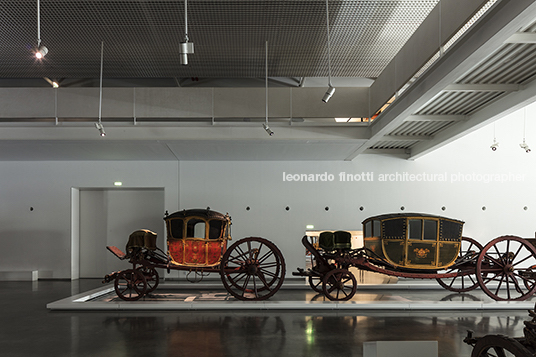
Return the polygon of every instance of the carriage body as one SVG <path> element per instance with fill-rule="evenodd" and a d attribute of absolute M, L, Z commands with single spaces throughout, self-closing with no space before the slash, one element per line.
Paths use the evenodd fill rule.
<path fill-rule="evenodd" d="M 368 218 L 363 223 L 364 247 L 370 251 L 379 258 L 384 260 L 394 267 L 422 270 L 436 270 L 445 269 L 454 264 L 459 255 L 462 238 L 463 221 L 438 216 L 413 213 L 396 213 L 380 215 Z"/>
<path fill-rule="evenodd" d="M 168 253 L 174 264 L 193 268 L 214 267 L 220 264 L 223 255 L 227 248 L 227 241 L 231 239 L 230 232 L 231 219 L 228 214 L 224 215 L 218 212 L 204 209 L 190 209 L 176 212 L 164 218 L 166 225 Z"/>

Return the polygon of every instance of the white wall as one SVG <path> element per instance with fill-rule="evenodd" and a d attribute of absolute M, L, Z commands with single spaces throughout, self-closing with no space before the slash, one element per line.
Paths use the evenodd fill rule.
<path fill-rule="evenodd" d="M 129 235 L 137 229 L 150 229 L 158 235 L 157 246 L 161 249 L 166 249 L 165 228 L 162 222 L 163 214 L 165 210 L 164 203 L 164 190 L 148 188 L 140 189 L 113 188 L 111 189 L 100 189 L 80 190 L 79 243 L 79 265 L 80 269 L 79 276 L 83 278 L 101 278 L 114 271 L 119 271 L 128 267 L 125 261 L 120 260 L 104 248 L 108 246 L 115 246 L 124 251 Z"/>
<path fill-rule="evenodd" d="M 165 193 L 165 209 L 172 211 L 178 210 L 178 177 L 179 171 L 177 162 L 83 162 L 0 162 L 0 247 L 0 271 L 40 270 L 40 277 L 55 278 L 71 278 L 71 187 L 86 188 L 112 188 L 114 181 L 122 181 L 125 188 L 163 188 Z M 103 254 L 110 254 L 104 248 Z"/>
<path fill-rule="evenodd" d="M 283 252 L 289 271 L 303 265 L 303 249 L 300 242 L 307 224 L 313 224 L 316 229 L 360 229 L 362 220 L 373 215 L 392 212 L 401 212 L 401 206 L 405 206 L 405 212 L 418 212 L 442 215 L 466 221 L 464 234 L 484 243 L 498 236 L 509 234 L 533 238 L 536 230 L 534 218 L 536 211 L 536 152 L 527 154 L 519 146 L 523 136 L 523 110 L 509 116 L 496 123 L 496 136 L 501 146 L 493 153 L 489 146 L 493 143 L 493 124 L 452 143 L 416 161 L 409 161 L 380 156 L 362 155 L 353 162 L 181 162 L 181 208 L 209 207 L 224 213 L 228 211 L 233 220 L 233 238 L 237 239 L 247 236 L 262 236 L 275 242 Z M 283 174 L 333 174 L 333 182 L 283 182 Z M 415 175 L 426 174 L 429 181 L 380 182 L 380 174 L 396 175 L 415 174 Z M 536 145 L 536 132 L 531 113 L 536 111 L 532 106 L 527 112 L 527 143 Z M 354 174 L 370 173 L 372 181 L 341 182 L 338 174 L 342 172 Z"/>

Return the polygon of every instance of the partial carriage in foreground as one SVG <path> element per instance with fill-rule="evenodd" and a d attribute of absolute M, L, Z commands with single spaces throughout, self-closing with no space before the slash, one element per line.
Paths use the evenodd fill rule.
<path fill-rule="evenodd" d="M 164 217 L 167 234 L 167 254 L 156 246 L 156 234 L 148 230 L 139 230 L 132 233 L 126 246 L 126 253 L 116 247 L 110 246 L 106 248 L 122 260 L 126 260 L 131 264 L 131 268 L 110 274 L 105 277 L 104 282 L 114 281 L 114 287 L 117 294 L 122 300 L 133 301 L 139 299 L 155 290 L 159 283 L 159 275 L 156 269 L 177 270 L 187 271 L 201 277 L 207 273 L 218 273 L 226 290 L 234 297 L 241 300 L 264 300 L 276 293 L 283 283 L 285 275 L 285 262 L 283 256 L 275 244 L 263 238 L 257 237 L 244 238 L 227 247 L 227 243 L 231 239 L 230 230 L 231 220 L 229 216 L 207 209 L 192 209 L 175 212 Z"/>
<path fill-rule="evenodd" d="M 312 268 L 307 270 L 300 269 L 292 275 L 308 277 L 309 283 L 313 290 L 322 293 L 332 301 L 350 300 L 356 292 L 357 284 L 356 278 L 349 269 L 353 267 L 364 270 L 399 277 L 423 279 L 436 279 L 441 286 L 448 290 L 458 292 L 466 292 L 479 287 L 494 300 L 524 300 L 533 295 L 536 290 L 536 250 L 530 240 L 514 236 L 504 236 L 494 239 L 484 246 L 473 239 L 461 236 L 464 222 L 457 220 L 439 216 L 411 213 L 399 213 L 374 216 L 363 221 L 364 247 L 357 249 L 351 249 L 350 234 L 344 231 L 322 232 L 319 237 L 318 250 L 306 235 L 302 239 L 302 243 L 311 253 L 313 260 Z"/>

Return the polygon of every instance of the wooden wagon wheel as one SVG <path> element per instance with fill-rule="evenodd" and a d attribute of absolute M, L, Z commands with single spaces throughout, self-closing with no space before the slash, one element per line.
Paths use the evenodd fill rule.
<path fill-rule="evenodd" d="M 336 301 L 345 301 L 351 299 L 354 295 L 356 291 L 357 287 L 357 282 L 355 277 L 349 270 L 345 269 L 334 269 L 327 273 L 324 277 L 322 285 L 322 289 L 324 294 L 329 300 Z"/>
<path fill-rule="evenodd" d="M 314 276 L 310 275 L 309 277 L 308 275 L 308 282 L 310 286 L 315 292 L 319 293 L 323 293 L 322 287 L 323 277 L 324 276 Z"/>
<path fill-rule="evenodd" d="M 146 266 L 142 266 L 137 268 L 137 270 L 141 272 L 144 276 L 146 280 L 147 284 L 147 287 L 146 294 L 153 292 L 158 286 L 159 284 L 159 274 L 155 268 Z"/>
<path fill-rule="evenodd" d="M 238 241 L 229 247 L 223 256 L 220 266 L 220 274 L 224 286 L 229 293 L 240 300 L 264 300 L 275 294 L 279 289 L 283 283 L 285 275 L 285 262 L 282 254 L 275 244 L 263 238 L 255 237 L 248 237 Z"/>
<path fill-rule="evenodd" d="M 518 341 L 512 338 L 502 335 L 486 335 L 478 340 L 473 349 L 471 357 L 506 357 L 508 356 L 523 357 L 534 356 L 531 352 Z"/>
<path fill-rule="evenodd" d="M 437 278 L 436 281 L 444 288 L 450 291 L 459 292 L 467 292 L 477 288 L 479 284 L 475 274 L 476 273 L 474 264 L 473 266 L 458 267 L 454 267 L 446 270 L 446 274 L 456 272 L 461 275 L 459 275 L 453 278 Z M 463 261 L 471 262 L 472 261 L 475 263 L 483 247 L 480 243 L 473 239 L 468 237 L 462 237 L 460 251 L 456 263 Z"/>
<path fill-rule="evenodd" d="M 517 300 L 524 300 L 533 295 L 536 290 L 536 285 L 535 281 L 523 275 L 536 263 L 536 248 L 529 242 L 523 238 L 512 236 L 502 236 L 491 241 L 483 248 L 477 260 L 477 264 L 476 269 L 478 282 L 483 291 L 494 300 L 508 301 Z"/>
<path fill-rule="evenodd" d="M 139 270 L 130 269 L 124 270 L 118 273 L 114 282 L 114 288 L 118 297 L 123 300 L 130 301 L 134 301 L 139 299 L 146 293 L 147 289 L 147 282 L 143 273 L 142 274 Z"/>

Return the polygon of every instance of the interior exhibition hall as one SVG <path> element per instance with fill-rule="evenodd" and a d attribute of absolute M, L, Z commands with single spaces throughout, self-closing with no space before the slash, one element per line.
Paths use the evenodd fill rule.
<path fill-rule="evenodd" d="M 534 356 L 536 351 L 536 226 L 533 221 L 536 205 L 536 95 L 536 1 L 527 0 L 0 0 L 0 281 L 1 307 L 0 342 L 4 356 L 250 356 L 423 357 Z"/>

